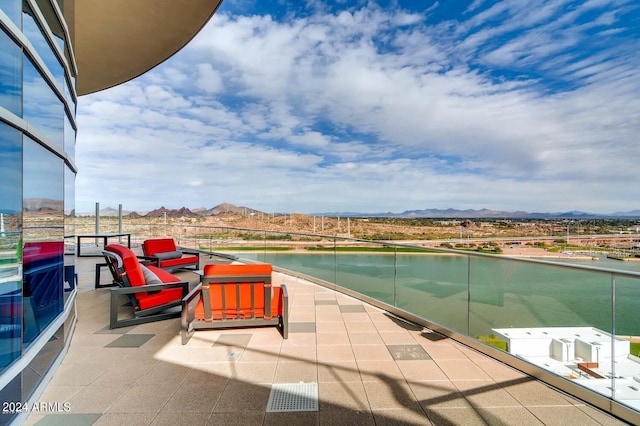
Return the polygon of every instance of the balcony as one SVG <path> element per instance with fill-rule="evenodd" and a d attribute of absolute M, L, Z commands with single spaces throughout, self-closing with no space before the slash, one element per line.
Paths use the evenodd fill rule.
<path fill-rule="evenodd" d="M 186 346 L 181 345 L 178 318 L 116 330 L 108 330 L 109 289 L 94 290 L 95 258 L 77 258 L 76 266 L 79 277 L 77 300 L 78 322 L 68 353 L 38 400 L 40 410 L 32 408 L 25 424 L 34 424 L 43 419 L 103 424 L 232 424 L 240 421 L 250 424 L 622 424 L 625 422 L 591 405 L 584 391 L 574 397 L 533 377 L 542 377 L 548 382 L 568 381 L 533 368 L 534 363 L 519 363 L 515 357 L 469 337 L 475 321 L 493 313 L 497 323 L 505 319 L 503 311 L 495 305 L 487 312 L 465 302 L 462 316 L 473 310 L 473 320 L 454 322 L 449 330 L 436 322 L 456 306 L 440 306 L 425 298 L 413 304 L 431 306 L 432 318 L 419 312 L 411 314 L 397 306 L 408 307 L 416 292 L 376 291 L 375 283 L 392 281 L 391 290 L 402 274 L 397 266 L 399 253 L 393 253 L 394 269 L 380 274 L 366 289 L 347 289 L 345 278 L 353 277 L 352 285 L 359 286 L 350 262 L 335 260 L 326 273 L 342 286 L 322 285 L 305 271 L 274 273 L 274 284 L 286 284 L 290 295 L 290 335 L 285 341 L 274 327 L 197 332 Z M 283 408 L 269 396 L 278 389 L 288 397 Z M 195 286 L 198 276 L 189 272 L 178 273 Z M 266 251 L 257 254 L 258 260 L 273 260 Z M 518 261 L 510 275 L 517 276 Z M 504 363 L 518 364 L 520 371 Z M 58 416 L 74 416 L 63 420 Z"/>

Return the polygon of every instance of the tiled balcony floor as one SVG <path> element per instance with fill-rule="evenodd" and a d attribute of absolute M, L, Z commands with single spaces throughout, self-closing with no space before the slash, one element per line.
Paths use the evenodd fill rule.
<path fill-rule="evenodd" d="M 396 425 L 605 425 L 625 424 L 608 415 L 452 340 L 426 329 L 402 322 L 378 309 L 341 294 L 291 276 L 274 273 L 274 284 L 284 284 L 288 287 L 290 307 L 290 335 L 284 341 L 275 327 L 218 331 L 197 331 L 186 346 L 180 345 L 179 318 L 114 330 L 108 330 L 109 289 L 94 289 L 94 265 L 100 258 L 78 258 L 79 288 L 77 301 L 78 323 L 68 354 L 38 401 L 68 403 L 69 412 L 55 414 L 32 413 L 25 424 L 100 425 Z M 319 402 L 317 411 L 266 412 L 272 384 L 317 383 Z M 197 276 L 189 271 L 177 274 L 195 284 Z M 108 281 L 106 268 L 102 282 Z"/>

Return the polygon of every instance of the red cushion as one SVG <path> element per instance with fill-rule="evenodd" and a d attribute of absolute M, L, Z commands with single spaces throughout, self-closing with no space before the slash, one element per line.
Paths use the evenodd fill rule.
<path fill-rule="evenodd" d="M 105 247 L 106 251 L 114 252 L 122 258 L 127 277 L 131 286 L 134 287 L 140 286 L 146 284 L 142 270 L 139 265 L 139 261 L 135 253 L 130 249 L 119 244 L 110 244 Z"/>
<path fill-rule="evenodd" d="M 157 253 L 161 253 L 168 252 L 177 251 L 177 248 L 175 242 L 172 238 L 165 238 L 161 239 L 153 239 L 145 240 L 143 244 L 143 251 L 145 256 L 152 256 Z"/>
<path fill-rule="evenodd" d="M 270 275 L 272 272 L 272 265 L 267 263 L 261 263 L 259 264 L 213 264 L 205 265 L 204 270 L 204 276 L 211 275 Z"/>
<path fill-rule="evenodd" d="M 140 293 L 145 296 L 140 296 L 140 294 L 136 294 L 136 298 L 138 301 L 140 309 L 145 309 L 158 306 L 164 304 L 175 301 L 178 301 L 182 299 L 182 290 L 179 288 L 172 288 L 153 293 Z"/>

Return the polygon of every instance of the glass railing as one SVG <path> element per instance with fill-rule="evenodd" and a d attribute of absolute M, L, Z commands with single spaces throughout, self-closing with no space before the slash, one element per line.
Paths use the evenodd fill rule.
<path fill-rule="evenodd" d="M 321 235 L 223 227 L 209 227 L 189 225 L 127 225 L 126 232 L 131 232 L 134 245 L 147 238 L 171 236 L 182 246 L 209 252 L 222 252 L 253 261 L 268 262 L 277 267 L 313 278 L 368 301 L 456 338 L 527 372 L 545 372 L 535 376 L 617 415 L 621 411 L 634 416 L 640 413 L 640 336 L 640 325 L 635 304 L 640 300 L 640 262 L 636 272 L 598 267 L 595 261 L 588 266 L 544 260 L 523 259 L 487 254 Z"/>

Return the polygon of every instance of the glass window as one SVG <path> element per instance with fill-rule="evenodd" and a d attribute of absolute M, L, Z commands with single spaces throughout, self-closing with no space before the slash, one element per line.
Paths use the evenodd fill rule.
<path fill-rule="evenodd" d="M 22 136 L 21 132 L 0 121 L 0 372 L 19 357 L 21 352 L 22 320 L 22 276 L 20 272 L 20 265 L 22 254 L 21 228 L 22 192 Z"/>
<path fill-rule="evenodd" d="M 76 217 L 75 206 L 75 183 L 76 175 L 70 168 L 65 165 L 64 172 L 64 254 L 64 296 L 65 302 L 76 284 L 75 279 L 76 272 L 75 267 L 76 237 L 75 236 Z"/>
<path fill-rule="evenodd" d="M 0 0 L 0 8 L 13 22 L 18 28 L 21 28 L 21 18 L 22 0 Z"/>
<path fill-rule="evenodd" d="M 73 74 L 73 70 L 72 65 L 73 61 L 71 59 L 71 54 L 68 47 L 66 48 L 65 49 L 64 53 L 66 60 L 66 61 L 70 69 L 71 76 L 70 87 L 75 87 L 75 77 Z M 67 90 L 71 90 L 68 87 Z"/>
<path fill-rule="evenodd" d="M 55 42 L 59 48 L 60 52 L 64 52 L 65 46 L 64 32 L 61 24 L 50 0 L 35 0 L 48 25 L 54 37 Z"/>
<path fill-rule="evenodd" d="M 25 55 L 24 66 L 24 83 L 23 90 L 24 94 L 23 111 L 23 117 L 27 122 L 45 135 L 52 142 L 62 150 L 64 145 L 63 139 L 64 131 L 64 107 L 62 103 L 31 61 Z"/>
<path fill-rule="evenodd" d="M 0 105 L 19 117 L 22 117 L 22 74 L 21 70 L 22 58 L 22 53 L 21 49 L 5 31 L 0 29 Z"/>
<path fill-rule="evenodd" d="M 72 93 L 71 89 L 69 84 L 70 84 L 68 79 L 65 79 L 65 83 L 63 86 L 63 91 L 65 99 L 69 102 L 70 105 L 72 105 L 73 111 L 74 115 L 75 113 L 75 107 L 76 103 L 71 93 Z M 71 79 L 74 81 L 76 80 Z"/>
<path fill-rule="evenodd" d="M 66 113 L 64 116 L 64 149 L 70 159 L 75 162 L 75 150 L 76 132 L 71 123 Z"/>
<path fill-rule="evenodd" d="M 64 81 L 64 74 L 63 67 L 53 50 L 54 48 L 50 45 L 41 28 L 35 18 L 32 10 L 25 1 L 24 6 L 23 32 L 33 46 L 40 57 L 54 78 L 59 87 L 62 88 Z"/>
<path fill-rule="evenodd" d="M 62 312 L 63 302 L 64 205 L 64 164 L 63 160 L 25 136 L 23 162 L 23 233 L 24 237 L 23 260 L 23 285 L 24 338 L 25 345 L 33 342 L 46 326 Z"/>

